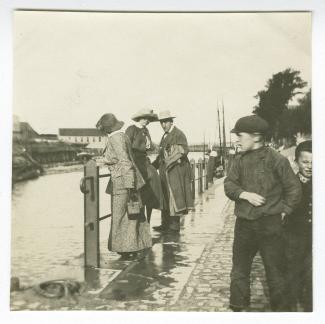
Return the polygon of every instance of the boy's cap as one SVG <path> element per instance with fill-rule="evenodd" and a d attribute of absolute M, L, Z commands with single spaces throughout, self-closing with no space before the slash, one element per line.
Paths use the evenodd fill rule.
<path fill-rule="evenodd" d="M 240 132 L 249 133 L 257 133 L 264 134 L 269 130 L 269 126 L 267 122 L 267 121 L 256 115 L 252 115 L 250 116 L 246 116 L 239 119 L 237 121 L 234 128 L 231 131 L 231 133 L 242 133 Z"/>

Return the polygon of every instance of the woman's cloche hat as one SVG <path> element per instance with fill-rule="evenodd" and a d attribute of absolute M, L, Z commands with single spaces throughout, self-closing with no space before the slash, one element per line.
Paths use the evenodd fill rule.
<path fill-rule="evenodd" d="M 105 127 L 107 132 L 110 133 L 119 130 L 123 127 L 124 123 L 123 121 L 119 121 L 115 116 L 114 114 L 110 113 L 106 113 L 100 118 L 96 125 L 96 128 L 101 130 Z"/>

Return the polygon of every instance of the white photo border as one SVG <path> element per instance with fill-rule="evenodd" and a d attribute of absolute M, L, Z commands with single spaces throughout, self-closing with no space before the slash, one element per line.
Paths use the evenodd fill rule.
<path fill-rule="evenodd" d="M 275 0 L 271 1 L 259 0 L 234 1 L 182 0 L 176 2 L 171 0 L 163 1 L 143 1 L 129 0 L 125 1 L 103 0 L 4 0 L 1 5 L 0 20 L 0 110 L 1 114 L 0 141 L 1 154 L 0 167 L 0 213 L 1 217 L 0 232 L 1 247 L 0 260 L 1 271 L 0 280 L 0 312 L 3 323 L 55 323 L 59 321 L 65 323 L 98 323 L 104 321 L 111 323 L 123 323 L 127 322 L 138 323 L 166 323 L 166 320 L 179 323 L 183 321 L 213 323 L 217 320 L 223 323 L 231 323 L 239 319 L 243 323 L 251 323 L 255 321 L 290 323 L 303 322 L 316 323 L 321 322 L 321 318 L 325 318 L 325 249 L 324 231 L 325 227 L 325 218 L 322 212 L 325 208 L 325 199 L 321 196 L 325 191 L 325 179 L 324 175 L 325 155 L 322 139 L 322 129 L 325 124 L 325 85 L 325 2 L 321 0 L 315 1 L 300 0 L 290 1 Z M 10 245 L 11 179 L 11 151 L 13 80 L 12 81 L 13 63 L 12 59 L 13 49 L 12 31 L 13 25 L 12 12 L 17 9 L 32 10 L 88 11 L 151 12 L 220 12 L 299 11 L 312 11 L 312 88 L 314 163 L 314 192 L 313 196 L 314 204 L 314 309 L 314 313 L 225 313 L 145 312 L 95 312 L 91 311 L 83 312 L 58 312 L 9 312 L 10 253 Z"/>

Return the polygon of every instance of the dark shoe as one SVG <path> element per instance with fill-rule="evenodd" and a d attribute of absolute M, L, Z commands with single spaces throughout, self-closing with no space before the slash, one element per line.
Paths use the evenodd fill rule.
<path fill-rule="evenodd" d="M 234 312 L 240 312 L 244 311 L 244 307 L 232 305 L 230 305 L 229 308 Z"/>
<path fill-rule="evenodd" d="M 159 226 L 154 226 L 153 229 L 154 230 L 158 232 L 164 232 L 168 230 L 169 229 L 165 226 L 161 225 Z"/>
<path fill-rule="evenodd" d="M 144 259 L 147 255 L 149 251 L 149 249 L 145 249 L 145 250 L 138 251 L 137 254 L 136 260 L 137 260 L 139 261 Z"/>
<path fill-rule="evenodd" d="M 162 233 L 167 234 L 178 234 L 180 233 L 180 229 L 177 229 L 169 228 Z"/>
<path fill-rule="evenodd" d="M 117 253 L 121 255 L 121 260 L 131 260 L 135 258 L 136 257 L 136 253 L 126 252 L 119 252 Z"/>
<path fill-rule="evenodd" d="M 174 217 L 170 217 L 169 226 L 169 230 L 176 232 L 179 232 L 180 230 L 180 217 L 178 216 L 172 216 Z"/>

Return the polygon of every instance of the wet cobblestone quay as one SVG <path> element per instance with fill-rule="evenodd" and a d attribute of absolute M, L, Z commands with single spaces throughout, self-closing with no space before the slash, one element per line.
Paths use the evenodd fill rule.
<path fill-rule="evenodd" d="M 230 311 L 229 306 L 229 297 L 230 275 L 232 264 L 232 247 L 235 218 L 233 213 L 234 209 L 234 203 L 228 202 L 224 210 L 225 216 L 224 226 L 220 234 L 217 235 L 213 241 L 208 244 L 205 249 L 184 290 L 181 297 L 175 305 L 169 308 L 171 310 L 197 311 L 213 311 L 220 312 Z M 266 285 L 264 269 L 260 258 L 258 254 L 253 263 L 251 281 L 251 306 L 250 311 L 269 311 L 268 293 Z"/>
<path fill-rule="evenodd" d="M 143 261 L 119 261 L 116 254 L 108 253 L 106 249 L 106 240 L 102 242 L 102 269 L 96 269 L 91 273 L 85 273 L 83 278 L 97 278 L 90 287 L 85 281 L 86 287 L 81 294 L 72 298 L 50 299 L 38 296 L 33 289 L 28 289 L 11 293 L 11 310 L 96 310 L 179 311 L 201 311 L 224 312 L 229 311 L 229 298 L 230 274 L 232 263 L 232 248 L 235 217 L 233 213 L 234 205 L 224 196 L 222 179 L 202 195 L 197 198 L 196 205 L 196 211 L 184 217 L 181 225 L 182 229 L 180 235 L 175 235 L 152 233 L 154 244 L 152 250 Z M 251 281 L 251 311 L 269 311 L 264 269 L 258 255 L 253 262 Z M 83 272 L 82 259 L 78 258 L 68 261 L 69 273 L 74 269 Z M 160 221 L 159 212 L 153 215 L 151 226 L 159 225 Z M 73 276 L 80 281 L 84 275 L 80 274 Z"/>

